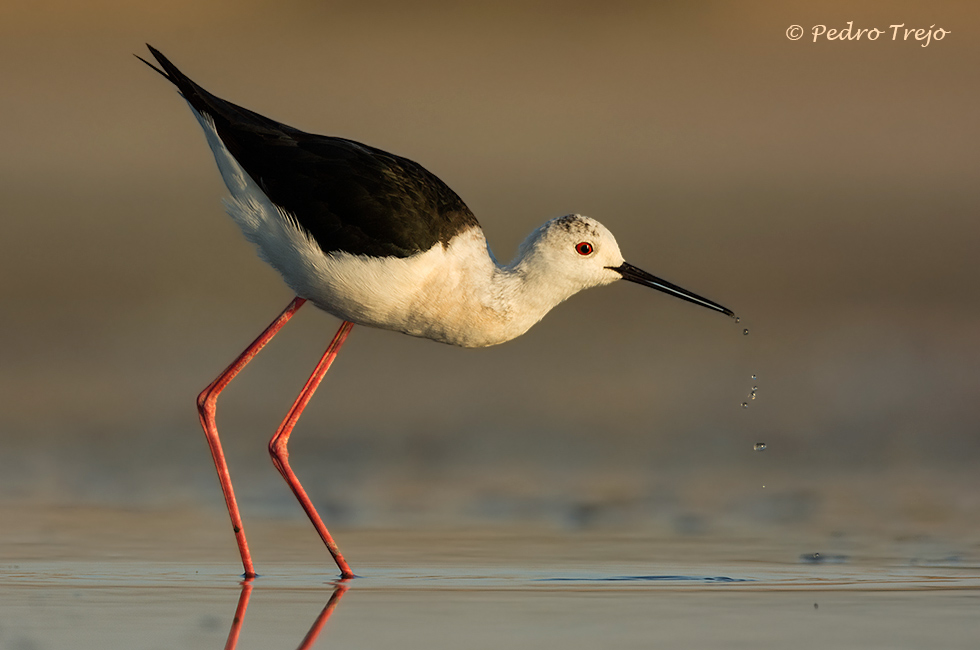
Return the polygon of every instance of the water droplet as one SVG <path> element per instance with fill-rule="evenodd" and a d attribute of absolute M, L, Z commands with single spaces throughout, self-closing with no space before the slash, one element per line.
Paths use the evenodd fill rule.
<path fill-rule="evenodd" d="M 741 405 L 743 409 L 749 408 L 748 407 L 748 403 L 746 402 L 742 402 Z"/>
<path fill-rule="evenodd" d="M 747 335 L 749 334 L 749 330 L 746 328 L 747 329 L 743 329 L 743 335 Z"/>
<path fill-rule="evenodd" d="M 740 318 L 738 317 L 736 317 L 735 320 L 736 323 L 739 323 L 740 322 Z"/>
<path fill-rule="evenodd" d="M 751 379 L 755 380 L 756 378 L 757 380 L 757 376 L 758 375 L 755 374 L 751 375 Z"/>
<path fill-rule="evenodd" d="M 755 400 L 757 397 L 756 393 L 754 392 L 749 395 L 751 400 Z"/>
<path fill-rule="evenodd" d="M 753 446 L 754 451 L 760 452 L 765 450 L 767 448 L 767 444 L 763 442 L 758 442 Z"/>
<path fill-rule="evenodd" d="M 757 386 L 753 386 L 751 390 L 752 393 L 757 392 L 758 388 Z"/>

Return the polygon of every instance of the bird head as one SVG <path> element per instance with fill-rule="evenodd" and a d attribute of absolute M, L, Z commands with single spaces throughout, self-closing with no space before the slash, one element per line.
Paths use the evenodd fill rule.
<path fill-rule="evenodd" d="M 604 285 L 622 279 L 650 287 L 682 299 L 726 314 L 734 318 L 734 313 L 721 305 L 648 273 L 626 262 L 612 233 L 598 221 L 582 215 L 570 214 L 550 220 L 537 230 L 522 244 L 516 264 L 530 277 L 540 274 L 563 299 L 587 288 Z"/>

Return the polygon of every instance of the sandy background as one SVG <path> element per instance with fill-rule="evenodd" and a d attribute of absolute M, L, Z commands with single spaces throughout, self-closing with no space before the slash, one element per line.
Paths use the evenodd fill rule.
<path fill-rule="evenodd" d="M 0 165 L 4 233 L 0 241 L 0 499 L 16 504 L 223 508 L 193 404 L 194 397 L 291 299 L 288 289 L 253 253 L 219 206 L 225 192 L 199 129 L 175 91 L 133 57 L 150 41 L 211 92 L 302 129 L 357 139 L 419 161 L 457 190 L 479 218 L 498 257 L 510 258 L 523 236 L 547 218 L 573 211 L 596 217 L 613 230 L 630 262 L 735 309 L 742 324 L 626 283 L 576 296 L 516 342 L 485 350 L 468 351 L 358 327 L 294 435 L 292 464 L 330 520 L 345 526 L 530 521 L 578 527 L 663 524 L 682 532 L 707 532 L 720 523 L 891 527 L 950 532 L 980 520 L 975 471 L 980 456 L 980 297 L 977 84 L 979 10 L 965 2 L 767 3 L 512 3 L 116 2 L 37 2 L 0 4 L 0 111 L 5 125 Z M 264 445 L 337 325 L 333 318 L 305 309 L 221 399 L 219 421 L 245 513 L 302 516 L 268 462 Z M 789 25 L 845 27 L 850 19 L 856 27 L 935 26 L 952 31 L 939 43 L 787 40 Z M 759 398 L 740 408 L 754 384 Z"/>

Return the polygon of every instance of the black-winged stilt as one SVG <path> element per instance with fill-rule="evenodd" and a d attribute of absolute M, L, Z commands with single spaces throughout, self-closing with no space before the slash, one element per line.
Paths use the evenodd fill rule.
<path fill-rule="evenodd" d="M 596 220 L 575 214 L 554 218 L 533 232 L 520 247 L 516 259 L 506 266 L 493 259 L 478 221 L 464 203 L 444 182 L 415 162 L 354 141 L 306 133 L 216 97 L 192 81 L 156 49 L 147 46 L 162 69 L 138 57 L 176 86 L 202 127 L 230 196 L 225 208 L 265 260 L 278 271 L 297 296 L 266 330 L 198 396 L 198 409 L 230 515 L 247 578 L 256 576 L 215 423 L 216 401 L 221 391 L 307 301 L 344 321 L 268 446 L 272 459 L 314 525 L 346 579 L 354 575 L 288 463 L 287 442 L 294 425 L 355 324 L 378 327 L 464 347 L 482 347 L 503 343 L 524 333 L 556 305 L 584 289 L 626 279 L 735 317 L 733 311 L 626 263 L 612 234 Z"/>

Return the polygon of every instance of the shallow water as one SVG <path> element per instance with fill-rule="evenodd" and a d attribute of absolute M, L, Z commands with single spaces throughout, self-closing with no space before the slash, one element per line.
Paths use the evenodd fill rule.
<path fill-rule="evenodd" d="M 0 568 L 0 648 L 221 648 L 237 640 L 237 648 L 349 647 L 464 648 L 804 647 L 974 648 L 980 631 L 980 569 L 976 544 L 962 540 L 849 539 L 847 543 L 803 535 L 682 536 L 649 532 L 568 532 L 530 528 L 454 530 L 341 530 L 337 536 L 360 577 L 341 584 L 302 521 L 254 521 L 250 532 L 260 577 L 244 586 L 224 522 L 199 513 L 77 512 L 72 516 L 6 510 L 4 520 L 20 525 L 8 528 Z"/>
<path fill-rule="evenodd" d="M 976 647 L 980 581 L 961 570 L 882 570 L 770 566 L 706 566 L 689 575 L 631 575 L 626 567 L 601 565 L 593 570 L 545 571 L 516 566 L 508 569 L 407 567 L 396 570 L 364 566 L 364 576 L 340 587 L 302 567 L 275 567 L 247 588 L 225 573 L 208 566 L 122 562 L 34 563 L 6 568 L 0 599 L 5 618 L 2 640 L 5 648 L 224 647 L 242 599 L 247 597 L 237 648 L 298 648 L 306 635 L 334 609 L 313 647 L 485 647 L 568 648 L 724 645 L 766 647 L 929 647 L 940 639 L 942 647 Z"/>

